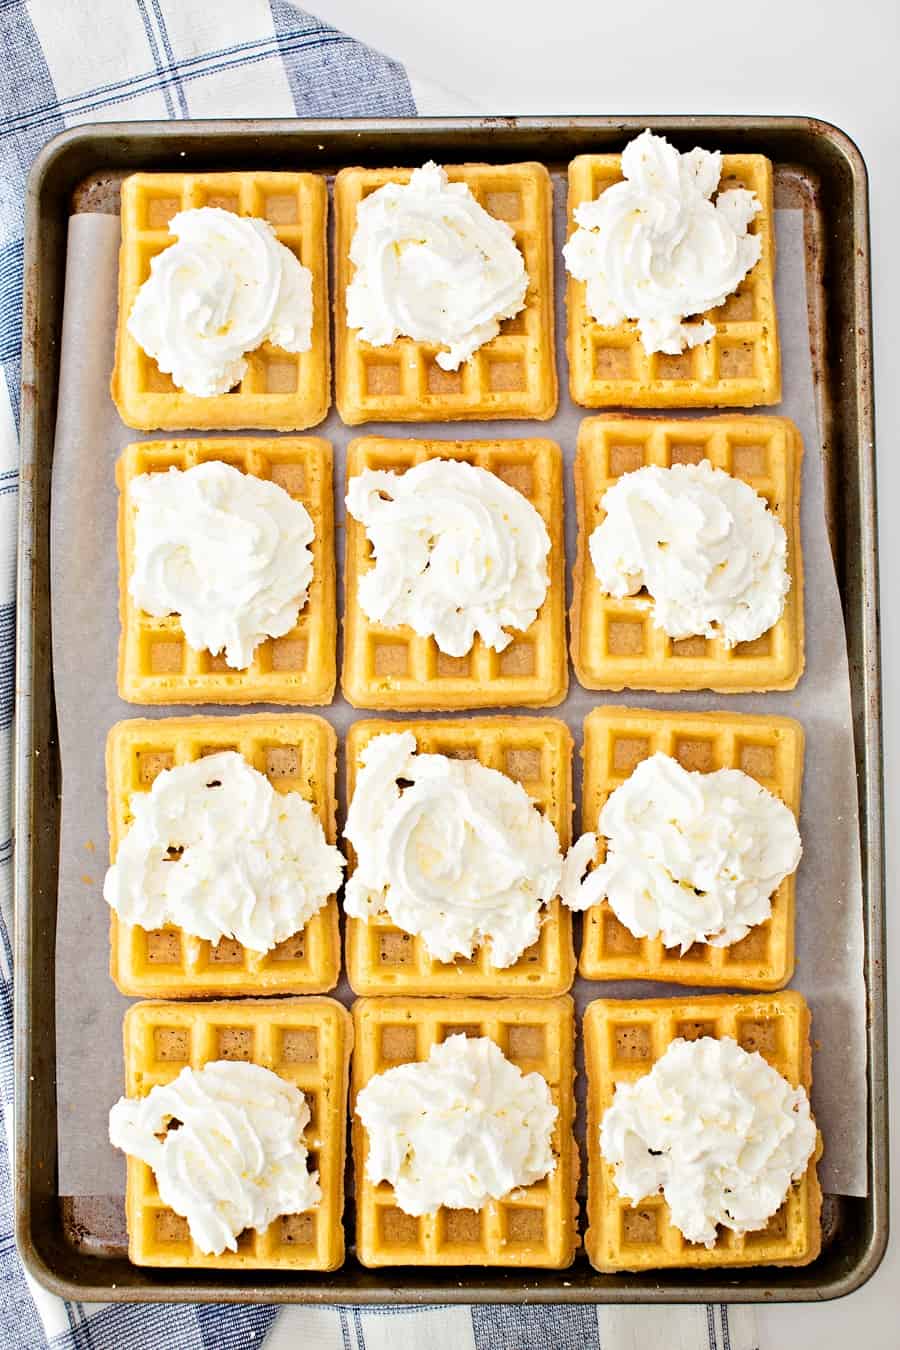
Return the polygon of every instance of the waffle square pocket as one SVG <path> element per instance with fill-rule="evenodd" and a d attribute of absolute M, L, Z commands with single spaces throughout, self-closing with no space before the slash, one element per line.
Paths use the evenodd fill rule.
<path fill-rule="evenodd" d="M 365 469 L 403 472 L 428 460 L 441 459 L 467 463 L 492 473 L 525 496 L 543 520 L 552 541 L 547 561 L 549 582 L 546 597 L 533 623 L 500 653 L 485 645 L 477 635 L 468 654 L 458 658 L 441 653 L 434 638 L 419 636 L 408 626 L 392 628 L 369 621 L 358 601 L 359 578 L 372 566 L 371 549 L 364 526 L 348 513 L 346 521 L 344 644 L 342 689 L 349 702 L 359 708 L 417 710 L 513 706 L 546 707 L 560 703 L 568 688 L 568 669 L 565 646 L 565 575 L 562 461 L 559 445 L 549 440 L 470 441 L 423 441 L 363 436 L 351 442 L 347 450 L 347 481 Z"/>
<path fill-rule="evenodd" d="M 257 714 L 223 718 L 201 717 L 129 720 L 115 724 L 108 736 L 106 754 L 111 863 L 130 823 L 132 794 L 148 792 L 160 771 L 227 750 L 239 752 L 251 767 L 266 775 L 276 792 L 297 792 L 315 807 L 329 843 L 335 843 L 335 774 L 336 736 L 329 724 L 317 716 L 298 714 Z M 250 952 L 234 939 L 223 937 L 216 945 L 171 925 L 154 931 L 122 923 L 111 909 L 111 976 L 122 993 L 136 996 L 174 998 L 326 992 L 337 983 L 340 967 L 337 900 L 332 895 L 299 932 L 264 954 Z"/>
<path fill-rule="evenodd" d="M 627 321 L 613 327 L 603 327 L 592 316 L 586 303 L 586 283 L 567 277 L 567 348 L 572 399 L 584 407 L 743 407 L 778 403 L 781 396 L 780 355 L 774 291 L 775 246 L 772 164 L 762 155 L 723 155 L 719 192 L 742 187 L 754 192 L 763 208 L 749 225 L 749 233 L 761 236 L 762 252 L 759 261 L 724 305 L 701 316 L 715 326 L 715 335 L 709 341 L 677 355 L 645 352 L 635 321 Z M 574 211 L 583 203 L 595 200 L 604 190 L 622 179 L 620 154 L 580 155 L 570 162 L 568 200 L 569 234 L 575 230 Z"/>
<path fill-rule="evenodd" d="M 569 996 L 551 1000 L 505 999 L 502 1003 L 468 999 L 360 999 L 353 1006 L 355 1049 L 352 1074 L 353 1100 L 374 1075 L 403 1063 L 427 1060 L 432 1046 L 455 1034 L 490 1038 L 523 1073 L 538 1072 L 545 1078 L 559 1112 L 552 1143 L 557 1168 L 546 1178 L 485 1206 L 481 1211 L 442 1208 L 433 1214 L 415 1218 L 398 1208 L 389 1183 L 374 1184 L 366 1178 L 367 1136 L 361 1121 L 354 1115 L 352 1125 L 357 1210 L 356 1229 L 357 1255 L 363 1265 L 371 1267 L 399 1265 L 539 1267 L 561 1269 L 571 1264 L 578 1244 L 576 1187 L 581 1163 L 574 1139 L 574 1006 Z"/>
<path fill-rule="evenodd" d="M 575 469 L 578 540 L 570 621 L 572 660 L 580 683 L 587 689 L 677 691 L 704 689 L 730 693 L 791 689 L 796 685 L 804 669 L 803 565 L 800 526 L 800 489 L 803 446 L 799 431 L 789 419 L 755 415 L 673 419 L 631 415 L 602 414 L 584 419 L 579 430 Z M 675 640 L 653 624 L 644 593 L 615 599 L 602 591 L 589 552 L 589 537 L 604 518 L 600 501 L 622 475 L 652 464 L 665 469 L 677 464 L 695 464 L 703 460 L 747 483 L 765 499 L 787 536 L 787 570 L 792 580 L 779 621 L 757 639 L 727 649 L 721 639 L 696 636 Z"/>
<path fill-rule="evenodd" d="M 370 346 L 347 326 L 346 291 L 355 271 L 349 257 L 359 201 L 388 182 L 408 183 L 413 170 L 348 168 L 338 172 L 334 187 L 336 219 L 335 262 L 335 328 L 336 400 L 341 419 L 350 426 L 370 421 L 441 421 L 516 418 L 548 419 L 556 411 L 558 395 L 554 342 L 552 187 L 547 169 L 537 162 L 496 166 L 475 163 L 446 167 L 450 182 L 465 182 L 480 205 L 491 215 L 509 224 L 524 259 L 529 281 L 525 308 L 514 318 L 503 321 L 499 335 L 482 346 L 456 371 L 445 371 L 434 360 L 441 347 L 402 337 L 383 347 Z"/>
<path fill-rule="evenodd" d="M 326 239 L 327 193 L 324 178 L 312 173 L 248 171 L 229 173 L 169 174 L 137 173 L 122 183 L 121 202 L 122 239 L 119 258 L 119 303 L 115 365 L 110 389 L 124 424 L 141 430 L 271 428 L 299 431 L 321 422 L 330 404 L 330 370 Z M 278 238 L 312 274 L 313 307 L 311 348 L 301 353 L 288 352 L 268 343 L 247 354 L 248 369 L 241 383 L 226 394 L 203 397 L 178 389 L 129 333 L 126 326 L 137 292 L 150 275 L 150 260 L 173 243 L 168 221 L 182 210 L 213 207 L 268 221 Z"/>
<path fill-rule="evenodd" d="M 351 1018 L 342 1006 L 330 998 L 297 998 L 263 1002 L 139 1003 L 129 1008 L 124 1019 L 125 1087 L 127 1096 L 145 1096 L 154 1087 L 172 1082 L 187 1065 L 196 1070 L 215 1060 L 241 1060 L 268 1069 L 303 1091 L 311 1116 L 302 1140 L 309 1151 L 309 1168 L 318 1172 L 322 1197 L 319 1206 L 304 1213 L 281 1216 L 260 1232 L 248 1228 L 238 1239 L 238 1251 L 206 1255 L 191 1239 L 186 1220 L 162 1204 L 150 1166 L 130 1156 L 127 1163 L 126 1209 L 131 1262 L 144 1266 L 246 1270 L 334 1270 L 344 1263 L 343 1215 L 347 1094 L 352 1033 Z"/>
<path fill-rule="evenodd" d="M 538 942 L 510 967 L 498 970 L 489 963 L 486 947 L 479 948 L 470 959 L 460 958 L 449 964 L 432 959 L 420 937 L 403 932 L 386 918 L 367 921 L 346 916 L 346 966 L 351 987 L 359 994 L 447 995 L 451 994 L 507 997 L 519 994 L 551 996 L 568 991 L 574 976 L 571 912 L 556 898 L 547 906 Z M 374 719 L 353 723 L 346 738 L 347 798 L 351 801 L 361 753 L 372 738 L 380 734 L 410 730 L 415 734 L 418 752 L 475 760 L 518 781 L 556 829 L 564 853 L 571 840 L 571 736 L 564 723 L 551 718 L 494 717 L 477 719 L 402 722 Z"/>
<path fill-rule="evenodd" d="M 757 1052 L 794 1087 L 811 1088 L 810 1012 L 802 996 L 792 990 L 770 995 L 727 995 L 645 1000 L 599 1000 L 589 1005 L 584 1017 L 585 1057 L 588 1082 L 588 1228 L 585 1241 L 588 1257 L 597 1270 L 609 1272 L 672 1268 L 704 1269 L 758 1265 L 805 1265 L 815 1259 L 821 1247 L 821 1193 L 815 1166 L 822 1147 L 817 1147 L 802 1178 L 792 1186 L 784 1202 L 762 1230 L 739 1235 L 722 1227 L 713 1248 L 691 1243 L 669 1221 L 668 1206 L 660 1193 L 635 1206 L 617 1193 L 613 1168 L 600 1153 L 599 1134 L 601 1119 L 613 1099 L 617 1082 L 633 1082 L 649 1071 L 675 1038 L 730 1037 L 749 1053 Z"/>
<path fill-rule="evenodd" d="M 125 448 L 115 468 L 119 493 L 119 591 L 120 629 L 118 682 L 120 698 L 139 704 L 272 703 L 318 705 L 332 701 L 336 677 L 335 573 L 331 445 L 325 439 L 289 437 L 263 439 L 234 437 L 222 439 L 191 439 L 135 443 Z M 313 558 L 313 579 L 294 628 L 283 637 L 263 640 L 246 670 L 229 668 L 223 653 L 217 656 L 188 647 L 177 613 L 156 619 L 137 607 L 128 589 L 134 566 L 136 509 L 130 488 L 137 475 L 185 469 L 219 460 L 249 475 L 274 482 L 305 507 L 316 531 L 310 547 Z"/>
<path fill-rule="evenodd" d="M 656 753 L 671 755 L 688 771 L 711 772 L 724 768 L 740 769 L 787 805 L 799 819 L 805 733 L 799 723 L 790 718 L 724 713 L 675 713 L 610 706 L 593 709 L 584 722 L 582 829 L 596 832 L 601 811 L 611 793 L 625 782 L 639 762 Z M 769 990 L 783 987 L 793 975 L 796 874 L 786 877 L 772 897 L 772 917 L 751 929 L 743 939 L 724 948 L 696 942 L 682 957 L 679 947 L 666 948 L 660 938 L 637 938 L 619 921 L 606 899 L 585 913 L 579 968 L 585 978 L 595 980 L 642 979 L 699 986 Z"/>

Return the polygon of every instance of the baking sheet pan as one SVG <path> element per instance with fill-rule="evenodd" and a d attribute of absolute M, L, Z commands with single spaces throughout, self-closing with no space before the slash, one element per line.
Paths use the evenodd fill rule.
<path fill-rule="evenodd" d="M 880 792 L 877 649 L 874 626 L 875 573 L 865 175 L 858 151 L 835 129 L 796 119 L 578 119 L 358 123 L 144 124 L 67 133 L 45 150 L 32 176 L 26 280 L 28 306 L 23 403 L 23 554 L 20 575 L 20 685 L 18 778 L 19 1018 L 20 1047 L 19 1189 L 20 1245 L 35 1274 L 78 1297 L 296 1299 L 328 1301 L 528 1299 L 534 1301 L 820 1298 L 847 1292 L 875 1269 L 885 1237 L 884 1047 L 882 1034 Z M 72 186 L 91 174 L 95 208 L 112 203 L 116 173 L 141 165 L 148 168 L 284 165 L 328 170 L 349 162 L 538 158 L 556 165 L 585 149 L 617 149 L 648 122 L 685 148 L 699 139 L 729 149 L 757 148 L 777 162 L 783 180 L 816 197 L 809 218 L 825 228 L 809 231 L 810 268 L 824 276 L 826 287 L 812 287 L 811 323 L 822 380 L 819 403 L 831 483 L 831 516 L 850 650 L 863 843 L 869 995 L 869 1198 L 840 1200 L 829 1206 L 829 1242 L 821 1261 L 802 1271 L 752 1270 L 726 1280 L 722 1271 L 685 1283 L 667 1276 L 598 1276 L 582 1259 L 570 1272 L 522 1273 L 455 1271 L 364 1272 L 351 1263 L 335 1275 L 287 1282 L 254 1275 L 249 1282 L 138 1270 L 120 1258 L 121 1225 L 107 1201 L 60 1205 L 53 1178 L 56 1152 L 53 1088 L 53 943 L 58 830 L 58 771 L 48 655 L 47 517 L 57 370 L 55 356 L 61 305 L 63 236 Z"/>

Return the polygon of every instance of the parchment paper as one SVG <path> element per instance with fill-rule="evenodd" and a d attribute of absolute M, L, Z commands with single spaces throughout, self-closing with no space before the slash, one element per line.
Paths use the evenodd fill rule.
<path fill-rule="evenodd" d="M 175 715 L 187 711 L 232 715 L 240 709 L 138 708 L 116 697 L 117 586 L 115 457 L 126 444 L 142 436 L 120 423 L 108 393 L 114 343 L 118 217 L 79 213 L 70 219 L 59 407 L 52 484 L 52 585 L 53 655 L 63 777 L 57 956 L 57 1025 L 60 1194 L 119 1195 L 124 1191 L 125 1159 L 108 1145 L 107 1112 L 123 1088 L 121 1022 L 129 1001 L 118 994 L 108 974 L 108 910 L 101 893 L 108 852 L 103 741 L 110 726 L 122 717 Z M 843 619 L 825 525 L 824 478 L 816 413 L 807 314 L 802 211 L 777 210 L 777 298 L 783 350 L 785 399 L 777 410 L 795 419 L 803 435 L 802 532 L 806 578 L 807 671 L 796 691 L 763 695 L 588 693 L 572 677 L 571 693 L 561 709 L 547 710 L 568 720 L 575 737 L 575 830 L 579 828 L 581 723 L 597 702 L 689 709 L 723 708 L 798 717 L 806 728 L 806 766 L 800 827 L 805 849 L 797 886 L 797 968 L 793 983 L 811 1001 L 815 1042 L 813 1103 L 826 1142 L 820 1177 L 826 1192 L 863 1196 L 866 1192 L 865 992 L 862 975 L 862 907 L 856 784 Z M 568 400 L 563 349 L 564 319 L 558 284 L 558 347 L 562 395 L 559 413 L 551 422 L 344 427 L 334 412 L 320 429 L 335 445 L 336 545 L 339 570 L 342 562 L 344 449 L 351 436 L 367 432 L 440 438 L 551 436 L 563 446 L 566 460 L 567 560 L 575 557 L 574 494 L 570 475 L 578 423 L 585 414 Z M 580 1007 L 597 996 L 677 995 L 680 987 L 633 983 L 589 983 L 578 978 L 575 993 Z M 341 734 L 361 715 L 339 698 L 324 713 Z M 564 229 L 562 183 L 556 183 L 557 268 Z M 337 995 L 350 998 L 345 982 Z"/>

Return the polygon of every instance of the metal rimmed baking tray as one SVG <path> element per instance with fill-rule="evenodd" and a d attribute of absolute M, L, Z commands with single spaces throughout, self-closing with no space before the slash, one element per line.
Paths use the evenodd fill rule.
<path fill-rule="evenodd" d="M 455 119 L 107 124 L 65 132 L 47 145 L 36 161 L 28 184 L 23 367 L 16 761 L 16 1235 L 28 1270 L 57 1293 L 84 1300 L 368 1303 L 782 1301 L 827 1299 L 848 1293 L 872 1275 L 885 1249 L 888 1222 L 881 747 L 868 215 L 865 165 L 855 145 L 838 129 L 813 119 L 709 117 L 582 118 Z M 331 172 L 344 165 L 536 159 L 558 169 L 579 152 L 619 149 L 647 125 L 666 134 L 682 151 L 700 140 L 727 150 L 761 151 L 772 159 L 785 191 L 800 193 L 806 213 L 811 315 L 827 471 L 829 520 L 847 628 L 861 825 L 868 1004 L 868 1197 L 828 1199 L 823 1254 L 807 1268 L 599 1275 L 581 1258 L 567 1271 L 508 1271 L 456 1268 L 365 1271 L 353 1260 L 329 1276 L 156 1271 L 132 1266 L 123 1255 L 121 1215 L 100 1198 L 69 1199 L 58 1192 L 54 982 L 60 785 L 50 641 L 50 485 L 57 401 L 67 221 L 74 191 L 89 180 L 97 209 L 108 209 L 121 174 L 137 169 L 293 167 Z"/>

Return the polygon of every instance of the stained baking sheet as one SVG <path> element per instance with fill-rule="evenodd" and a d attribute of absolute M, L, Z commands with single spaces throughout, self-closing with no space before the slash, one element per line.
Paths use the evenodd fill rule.
<path fill-rule="evenodd" d="M 80 213 L 70 223 L 60 394 L 52 488 L 53 653 L 63 778 L 57 943 L 57 1024 L 60 1194 L 75 1196 L 121 1196 L 125 1161 L 106 1144 L 106 1113 L 122 1086 L 120 1026 L 127 1000 L 118 995 L 108 976 L 108 912 L 100 894 L 107 850 L 103 744 L 108 727 L 121 717 L 174 715 L 178 708 L 148 710 L 123 704 L 116 698 L 117 574 L 113 465 L 120 448 L 139 435 L 120 424 L 108 394 L 114 335 L 117 217 Z M 811 1001 L 814 1019 L 814 1105 L 827 1142 L 821 1175 L 826 1192 L 864 1196 L 867 1182 L 865 991 L 862 970 L 863 933 L 858 820 L 848 672 L 840 600 L 826 529 L 826 473 L 810 338 L 803 211 L 783 208 L 776 213 L 778 305 L 784 354 L 784 400 L 777 410 L 798 422 L 805 444 L 801 512 L 807 586 L 807 672 L 796 691 L 752 696 L 586 693 L 574 681 L 566 704 L 550 713 L 566 717 L 580 746 L 582 717 L 599 702 L 684 709 L 717 707 L 797 716 L 807 730 L 807 761 L 801 822 L 805 851 L 797 887 L 797 971 L 793 982 Z M 335 443 L 338 560 L 342 554 L 343 449 L 352 435 L 378 431 L 439 439 L 549 435 L 562 443 L 567 467 L 567 558 L 574 559 L 574 498 L 570 473 L 578 422 L 586 414 L 568 401 L 563 369 L 561 411 L 548 423 L 467 424 L 345 429 L 333 413 L 320 430 Z M 678 987 L 579 981 L 575 991 L 579 1004 L 601 995 L 677 994 Z M 341 732 L 361 714 L 339 699 L 323 712 Z M 556 179 L 557 255 L 563 234 L 564 189 Z M 576 829 L 580 796 L 580 764 L 576 757 Z M 565 331 L 558 283 L 560 340 Z M 218 716 L 238 711 L 210 707 Z"/>

